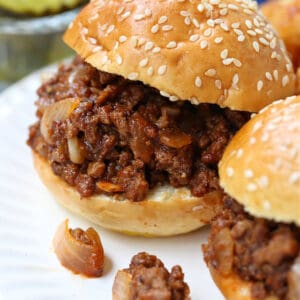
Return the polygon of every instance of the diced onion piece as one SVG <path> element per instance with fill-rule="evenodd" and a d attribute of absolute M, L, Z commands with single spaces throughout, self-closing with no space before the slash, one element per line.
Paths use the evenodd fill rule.
<path fill-rule="evenodd" d="M 114 280 L 113 286 L 112 289 L 112 300 L 130 300 L 132 299 L 131 294 L 131 285 L 132 277 L 130 273 L 123 271 L 125 270 L 122 270 L 118 271 Z"/>
<path fill-rule="evenodd" d="M 76 164 L 82 164 L 84 161 L 84 156 L 82 148 L 81 150 L 79 139 L 76 137 L 74 137 L 67 140 L 68 143 L 68 147 L 69 157 L 72 162 Z"/>
<path fill-rule="evenodd" d="M 47 107 L 44 112 L 41 122 L 40 129 L 43 136 L 47 143 L 51 144 L 52 143 L 51 136 L 51 128 L 53 124 L 54 121 L 59 122 L 57 121 L 62 121 L 66 120 L 79 104 L 81 99 L 77 98 L 68 98 L 54 103 Z"/>
<path fill-rule="evenodd" d="M 223 228 L 222 230 L 218 232 L 213 241 L 213 247 L 217 264 L 217 267 L 221 274 L 226 276 L 230 274 L 232 270 L 233 261 L 234 243 L 231 234 L 230 229 L 226 228 Z"/>
<path fill-rule="evenodd" d="M 115 184 L 108 182 L 104 181 L 100 181 L 96 183 L 97 187 L 101 190 L 105 192 L 111 193 L 118 192 L 122 192 L 123 190 L 122 186 L 117 184 Z"/>
<path fill-rule="evenodd" d="M 68 228 L 68 220 L 65 220 L 58 228 L 53 241 L 54 249 L 56 254 L 62 265 L 77 274 L 81 274 L 90 277 L 97 277 L 102 276 L 104 264 L 104 251 L 98 234 L 93 228 L 89 228 L 85 231 L 78 229 L 72 230 Z"/>
<path fill-rule="evenodd" d="M 287 299 L 290 300 L 296 300 L 300 299 L 300 284 L 299 286 L 300 278 L 300 256 L 297 257 L 299 258 L 297 258 L 292 266 L 292 267 L 288 274 L 288 294 Z"/>
<path fill-rule="evenodd" d="M 179 130 L 177 130 L 167 129 L 160 133 L 160 142 L 169 147 L 178 149 L 183 147 L 192 143 L 192 139 L 190 135 L 186 134 L 183 132 Z"/>

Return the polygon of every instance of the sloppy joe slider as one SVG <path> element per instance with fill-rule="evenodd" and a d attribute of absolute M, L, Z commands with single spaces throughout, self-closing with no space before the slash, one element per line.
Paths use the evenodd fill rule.
<path fill-rule="evenodd" d="M 249 119 L 250 112 L 255 112 L 274 100 L 293 94 L 295 87 L 295 76 L 284 46 L 272 28 L 258 12 L 255 2 L 230 0 L 218 1 L 128 1 L 93 1 L 85 7 L 68 29 L 64 37 L 65 42 L 78 53 L 78 57 L 69 65 L 61 66 L 55 77 L 42 85 L 38 91 L 38 122 L 30 128 L 29 144 L 33 150 L 35 165 L 43 181 L 58 200 L 66 207 L 105 227 L 120 231 L 148 235 L 172 235 L 195 230 L 212 219 L 221 207 L 222 190 L 218 182 L 217 165 L 227 144 L 236 131 Z"/>
<path fill-rule="evenodd" d="M 300 96 L 285 99 L 272 104 L 255 116 L 237 133 L 228 146 L 220 163 L 220 184 L 229 195 L 225 201 L 225 208 L 220 215 L 215 218 L 213 222 L 208 244 L 204 248 L 206 261 L 216 283 L 227 299 L 233 300 L 268 299 L 293 300 L 300 299 L 299 281 L 300 277 L 299 269 L 300 259 L 300 193 L 300 146 L 299 142 L 300 132 Z"/>

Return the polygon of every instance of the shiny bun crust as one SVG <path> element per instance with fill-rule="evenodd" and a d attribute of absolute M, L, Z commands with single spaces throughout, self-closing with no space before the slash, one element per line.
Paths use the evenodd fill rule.
<path fill-rule="evenodd" d="M 164 186 L 154 189 L 143 202 L 134 202 L 123 199 L 116 200 L 113 196 L 99 195 L 86 198 L 81 198 L 78 192 L 71 186 L 66 183 L 59 177 L 54 174 L 48 162 L 33 152 L 35 168 L 43 182 L 58 202 L 73 212 L 83 216 L 96 224 L 109 229 L 129 234 L 148 236 L 169 236 L 189 232 L 197 229 L 207 222 L 216 214 L 216 210 L 221 207 L 221 196 L 218 192 L 213 192 L 201 198 L 192 196 L 187 188 L 174 188 L 170 186 Z"/>
<path fill-rule="evenodd" d="M 259 13 L 255 2 L 248 0 L 208 0 L 199 1 L 185 0 L 161 1 L 117 0 L 94 0 L 87 5 L 70 25 L 64 37 L 65 42 L 89 63 L 100 70 L 120 75 L 131 80 L 138 80 L 159 90 L 172 101 L 189 99 L 193 104 L 205 103 L 213 103 L 236 110 L 257 111 L 272 101 L 295 94 L 295 77 L 291 63 L 283 44 L 273 29 Z"/>
<path fill-rule="evenodd" d="M 300 96 L 296 96 L 275 102 L 264 109 L 260 113 L 256 115 L 237 133 L 227 147 L 219 165 L 220 183 L 227 193 L 243 205 L 248 212 L 255 216 L 271 219 L 281 222 L 295 222 L 299 227 L 300 223 L 300 152 Z"/>
<path fill-rule="evenodd" d="M 263 13 L 267 19 L 274 27 L 278 33 L 285 43 L 288 50 L 293 60 L 295 67 L 300 66 L 300 0 L 278 0 L 274 1 L 268 1 L 264 3 L 261 7 Z"/>

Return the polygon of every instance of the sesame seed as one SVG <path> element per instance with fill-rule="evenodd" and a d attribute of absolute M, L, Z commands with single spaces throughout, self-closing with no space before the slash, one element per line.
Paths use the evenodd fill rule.
<path fill-rule="evenodd" d="M 270 72 L 266 72 L 265 75 L 268 80 L 271 81 L 273 80 L 272 74 Z"/>
<path fill-rule="evenodd" d="M 210 4 L 214 5 L 218 5 L 220 2 L 220 0 L 210 0 Z"/>
<path fill-rule="evenodd" d="M 240 23 L 238 22 L 234 22 L 236 23 L 232 23 L 231 26 L 232 28 L 236 29 L 240 27 Z"/>
<path fill-rule="evenodd" d="M 252 183 L 249 183 L 246 188 L 248 190 L 246 191 L 253 192 L 257 190 L 257 188 L 256 184 Z"/>
<path fill-rule="evenodd" d="M 123 35 L 122 34 L 119 38 L 120 43 L 125 43 L 123 42 L 127 41 L 127 37 Z"/>
<path fill-rule="evenodd" d="M 153 34 L 158 32 L 159 28 L 159 26 L 160 25 L 156 24 L 152 26 L 151 31 Z"/>
<path fill-rule="evenodd" d="M 141 67 L 145 67 L 148 63 L 149 60 L 147 59 L 149 58 L 145 58 L 143 59 L 139 62 L 139 66 Z"/>
<path fill-rule="evenodd" d="M 152 15 L 152 12 L 150 8 L 146 8 L 145 11 L 145 15 L 149 17 Z"/>
<path fill-rule="evenodd" d="M 251 15 L 254 13 L 252 11 L 248 9 L 244 9 L 244 11 L 243 9 L 244 13 L 249 14 L 247 15 Z"/>
<path fill-rule="evenodd" d="M 252 132 L 254 133 L 255 132 L 262 127 L 262 121 L 257 121 L 257 123 L 255 123 L 255 126 L 254 124 L 253 128 Z"/>
<path fill-rule="evenodd" d="M 124 11 L 125 7 L 119 7 L 116 13 L 118 15 L 119 15 Z"/>
<path fill-rule="evenodd" d="M 137 72 L 133 72 L 128 75 L 128 79 L 133 80 L 137 79 L 138 75 L 138 73 Z"/>
<path fill-rule="evenodd" d="M 248 29 L 251 29 L 252 27 L 252 22 L 250 20 L 246 20 L 245 23 Z"/>
<path fill-rule="evenodd" d="M 196 42 L 199 38 L 199 34 L 195 34 L 190 36 L 190 41 L 192 42 Z"/>
<path fill-rule="evenodd" d="M 229 9 L 234 10 L 239 10 L 238 6 L 235 5 L 231 3 L 229 3 L 228 6 Z"/>
<path fill-rule="evenodd" d="M 215 80 L 215 87 L 220 90 L 222 89 L 222 84 L 221 80 Z"/>
<path fill-rule="evenodd" d="M 156 47 L 151 51 L 154 53 L 158 53 L 162 50 L 161 49 L 160 47 Z"/>
<path fill-rule="evenodd" d="M 250 169 L 246 169 L 244 172 L 245 179 L 246 178 L 252 178 L 253 176 L 254 175 L 252 170 Z"/>
<path fill-rule="evenodd" d="M 261 80 L 260 79 L 257 83 L 257 91 L 261 91 L 263 87 L 263 81 Z"/>
<path fill-rule="evenodd" d="M 214 41 L 217 45 L 218 44 L 222 42 L 223 41 L 223 37 L 216 37 Z"/>
<path fill-rule="evenodd" d="M 119 55 L 116 56 L 116 61 L 118 65 L 121 65 L 123 61 L 122 57 Z"/>
<path fill-rule="evenodd" d="M 233 58 L 233 62 L 236 67 L 241 67 L 242 65 L 241 61 L 235 58 Z"/>
<path fill-rule="evenodd" d="M 88 37 L 89 42 L 94 45 L 97 44 L 97 40 L 94 38 L 90 37 L 89 39 Z"/>
<path fill-rule="evenodd" d="M 234 174 L 234 169 L 230 167 L 229 166 L 226 170 L 227 175 L 228 177 L 232 177 Z"/>
<path fill-rule="evenodd" d="M 261 29 L 257 28 L 256 27 L 255 32 L 258 34 L 263 34 L 263 31 Z"/>
<path fill-rule="evenodd" d="M 160 94 L 164 97 L 166 97 L 170 98 L 170 94 L 164 91 L 160 91 Z"/>
<path fill-rule="evenodd" d="M 82 31 L 81 29 L 82 34 L 87 35 L 89 32 L 88 28 L 84 27 L 83 26 Z"/>
<path fill-rule="evenodd" d="M 208 19 L 207 22 L 208 26 L 213 27 L 215 26 L 215 21 L 212 19 Z"/>
<path fill-rule="evenodd" d="M 143 14 L 137 14 L 134 16 L 134 20 L 138 21 L 144 19 L 146 16 Z"/>
<path fill-rule="evenodd" d="M 272 59 L 277 58 L 277 52 L 275 51 L 273 51 L 271 55 L 271 57 Z"/>
<path fill-rule="evenodd" d="M 254 144 L 256 143 L 256 138 L 254 137 L 250 137 L 249 142 L 252 146 Z"/>
<path fill-rule="evenodd" d="M 232 84 L 234 87 L 238 84 L 239 80 L 239 76 L 236 72 L 236 75 L 235 73 L 232 79 Z"/>
<path fill-rule="evenodd" d="M 181 12 L 180 10 L 180 15 L 185 17 L 190 16 L 190 13 L 187 11 L 182 10 Z"/>
<path fill-rule="evenodd" d="M 252 43 L 254 49 L 258 54 L 260 50 L 260 47 L 257 41 L 255 41 Z"/>
<path fill-rule="evenodd" d="M 150 66 L 147 71 L 147 74 L 150 76 L 152 76 L 154 72 L 154 68 L 151 66 Z"/>
<path fill-rule="evenodd" d="M 237 39 L 239 42 L 243 42 L 245 40 L 245 36 L 243 35 L 239 35 Z"/>
<path fill-rule="evenodd" d="M 274 70 L 273 73 L 274 78 L 277 82 L 278 78 L 278 70 Z"/>
<path fill-rule="evenodd" d="M 169 42 L 166 47 L 166 48 L 171 49 L 172 49 L 177 47 L 177 43 L 174 41 Z"/>
<path fill-rule="evenodd" d="M 293 71 L 292 64 L 288 63 L 287 62 L 286 67 L 287 72 L 292 72 Z"/>
<path fill-rule="evenodd" d="M 260 43 L 266 46 L 269 46 L 269 43 L 265 38 L 261 37 L 260 36 L 259 41 Z"/>
<path fill-rule="evenodd" d="M 179 98 L 175 96 L 171 96 L 169 97 L 170 101 L 175 101 L 179 100 Z"/>
<path fill-rule="evenodd" d="M 203 12 L 204 10 L 204 5 L 203 4 L 199 4 L 197 7 L 197 9 L 199 12 Z"/>
<path fill-rule="evenodd" d="M 264 142 L 268 141 L 269 137 L 269 134 L 267 132 L 263 133 L 263 135 L 261 137 L 261 141 Z"/>
<path fill-rule="evenodd" d="M 192 22 L 196 28 L 200 28 L 200 24 L 198 20 L 195 18 L 194 19 L 193 17 Z"/>
<path fill-rule="evenodd" d="M 261 176 L 258 180 L 259 185 L 263 188 L 266 188 L 269 184 L 269 178 L 266 176 Z"/>
<path fill-rule="evenodd" d="M 102 46 L 97 46 L 93 48 L 92 52 L 94 53 L 99 51 L 103 49 Z"/>
<path fill-rule="evenodd" d="M 125 12 L 125 13 L 121 15 L 121 21 L 125 20 L 126 18 L 130 16 L 131 12 L 129 11 Z"/>
<path fill-rule="evenodd" d="M 188 27 L 191 23 L 191 21 L 190 17 L 186 16 L 188 17 L 185 17 L 184 22 Z"/>
<path fill-rule="evenodd" d="M 158 24 L 162 24 L 166 22 L 167 22 L 168 18 L 167 16 L 161 16 L 158 21 Z"/>
<path fill-rule="evenodd" d="M 238 149 L 236 154 L 237 158 L 243 157 L 242 156 L 244 151 L 242 150 L 244 149 L 239 148 L 241 149 Z"/>
<path fill-rule="evenodd" d="M 169 25 L 164 25 L 163 27 L 162 25 L 162 30 L 165 31 L 169 31 L 173 29 L 173 26 Z"/>
<path fill-rule="evenodd" d="M 150 41 L 148 41 L 145 45 L 145 51 L 149 51 L 150 50 L 154 47 L 154 43 Z"/>
<path fill-rule="evenodd" d="M 289 183 L 293 184 L 297 183 L 300 179 L 300 172 L 295 172 L 291 174 L 289 178 Z"/>
<path fill-rule="evenodd" d="M 109 34 L 115 29 L 115 25 L 111 24 L 111 26 L 110 24 L 107 30 L 106 33 Z"/>
<path fill-rule="evenodd" d="M 233 58 L 227 58 L 222 61 L 224 65 L 229 65 L 233 62 Z"/>
<path fill-rule="evenodd" d="M 209 77 L 214 77 L 216 74 L 217 73 L 215 69 L 208 69 L 204 74 Z"/>
<path fill-rule="evenodd" d="M 208 44 L 207 40 L 201 40 L 200 44 L 200 48 L 203 49 L 205 49 L 208 45 Z"/>
<path fill-rule="evenodd" d="M 277 40 L 275 36 L 271 41 L 270 43 L 270 47 L 271 49 L 275 49 Z"/>
<path fill-rule="evenodd" d="M 203 35 L 207 37 L 210 36 L 212 34 L 212 30 L 213 29 L 209 28 L 205 30 L 203 34 L 205 34 Z"/>
<path fill-rule="evenodd" d="M 166 73 L 167 67 L 166 65 L 163 65 L 159 67 L 158 70 L 158 75 L 162 75 Z"/>
<path fill-rule="evenodd" d="M 251 30 L 247 30 L 247 33 L 251 36 L 256 36 L 257 34 L 255 31 Z"/>
<path fill-rule="evenodd" d="M 133 36 L 131 39 L 131 43 L 133 47 L 137 47 L 138 41 L 137 37 Z"/>
<path fill-rule="evenodd" d="M 263 208 L 266 210 L 270 210 L 271 206 L 270 202 L 266 200 L 265 200 L 261 203 L 263 204 Z"/>
<path fill-rule="evenodd" d="M 196 87 L 201 87 L 202 85 L 202 81 L 200 77 L 198 76 L 196 76 L 195 81 L 196 82 L 194 82 Z"/>
<path fill-rule="evenodd" d="M 228 11 L 227 8 L 224 8 L 220 10 L 220 15 L 223 16 L 227 15 Z"/>
<path fill-rule="evenodd" d="M 288 75 L 285 75 L 282 79 L 282 86 L 284 87 L 289 83 L 289 79 Z"/>
<path fill-rule="evenodd" d="M 226 59 L 228 55 L 228 49 L 224 49 L 220 54 L 220 56 L 222 59 Z"/>
<path fill-rule="evenodd" d="M 259 27 L 260 26 L 260 22 L 259 21 L 257 18 L 254 18 L 253 21 L 256 27 Z"/>
<path fill-rule="evenodd" d="M 223 22 L 223 23 L 220 24 L 220 27 L 225 31 L 229 31 L 227 24 Z"/>

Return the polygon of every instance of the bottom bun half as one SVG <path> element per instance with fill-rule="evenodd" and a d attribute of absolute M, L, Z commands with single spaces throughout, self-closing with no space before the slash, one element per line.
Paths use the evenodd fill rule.
<path fill-rule="evenodd" d="M 35 167 L 39 175 L 43 182 L 58 202 L 68 209 L 105 228 L 129 234 L 148 236 L 168 236 L 186 233 L 195 230 L 199 228 L 212 219 L 221 208 L 221 202 L 222 194 L 218 192 L 212 192 L 202 197 L 194 197 L 187 188 L 176 188 L 166 185 L 156 188 L 149 192 L 145 200 L 138 202 L 134 202 L 121 198 L 100 194 L 85 198 L 81 197 L 74 187 L 70 186 L 59 177 L 54 174 L 48 162 L 35 153 L 33 153 Z"/>
<path fill-rule="evenodd" d="M 248 282 L 240 278 L 234 273 L 227 275 L 223 275 L 216 269 L 210 264 L 208 264 L 209 271 L 215 283 L 222 293 L 227 300 L 257 300 L 251 294 L 251 282 Z M 270 296 L 263 300 L 279 300 L 278 297 Z"/>

